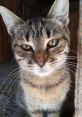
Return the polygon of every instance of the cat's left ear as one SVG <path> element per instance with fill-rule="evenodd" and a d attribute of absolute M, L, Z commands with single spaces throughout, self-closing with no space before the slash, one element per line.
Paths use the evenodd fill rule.
<path fill-rule="evenodd" d="M 56 21 L 61 25 L 68 25 L 69 23 L 69 0 L 55 0 L 47 16 L 47 17 L 53 19 L 51 20 Z"/>
<path fill-rule="evenodd" d="M 13 13 L 9 10 L 6 8 L 2 6 L 0 6 L 0 14 L 2 17 L 5 24 L 7 28 L 8 33 L 9 33 L 11 36 L 13 32 L 14 34 L 17 30 L 18 27 L 19 29 L 20 23 L 21 25 L 24 21 Z"/>

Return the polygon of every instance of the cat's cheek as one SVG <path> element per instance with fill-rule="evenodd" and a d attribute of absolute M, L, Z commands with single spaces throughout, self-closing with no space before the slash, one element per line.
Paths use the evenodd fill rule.
<path fill-rule="evenodd" d="M 21 61 L 18 63 L 20 67 L 23 71 L 27 71 L 27 66 L 26 61 L 22 60 L 24 61 Z"/>
<path fill-rule="evenodd" d="M 24 59 L 24 58 L 20 56 L 16 53 L 14 53 L 15 58 L 18 64 L 19 62 L 20 61 Z"/>
<path fill-rule="evenodd" d="M 67 57 L 65 54 L 61 54 L 57 55 L 56 59 L 57 57 L 57 61 L 61 61 L 66 60 L 66 56 Z"/>
<path fill-rule="evenodd" d="M 20 56 L 16 53 L 14 54 L 15 56 L 15 58 L 19 66 L 24 69 L 25 67 L 26 69 L 26 63 L 25 58 Z"/>
<path fill-rule="evenodd" d="M 69 46 L 66 42 L 66 44 L 62 52 L 60 53 L 63 55 L 67 53 L 68 55 L 69 50 Z"/>
<path fill-rule="evenodd" d="M 55 69 L 57 70 L 64 66 L 66 63 L 67 56 L 64 54 L 60 55 L 58 55 L 57 58 L 57 60 L 55 64 Z"/>

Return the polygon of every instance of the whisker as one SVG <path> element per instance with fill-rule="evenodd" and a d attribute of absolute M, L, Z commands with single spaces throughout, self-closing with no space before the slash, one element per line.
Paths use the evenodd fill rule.
<path fill-rule="evenodd" d="M 77 55 L 77 52 L 72 49 L 69 50 L 71 51 L 75 54 Z"/>
<path fill-rule="evenodd" d="M 77 63 L 76 62 L 68 61 L 66 62 L 69 63 L 77 65 Z"/>
<path fill-rule="evenodd" d="M 10 84 L 12 84 L 12 83 L 18 75 L 17 74 L 11 79 L 10 79 L 9 83 L 7 85 L 4 90 L 4 94 L 7 89 L 8 91 L 8 86 L 9 88 Z"/>
<path fill-rule="evenodd" d="M 75 70 L 76 70 L 76 68 L 71 66 L 69 66 L 70 69 Z"/>
<path fill-rule="evenodd" d="M 65 62 L 69 64 L 76 65 L 77 67 L 77 63 L 71 62 L 69 61 Z"/>
<path fill-rule="evenodd" d="M 76 67 L 78 66 L 75 66 L 68 64 L 68 66 L 74 69 L 78 68 Z"/>
<path fill-rule="evenodd" d="M 15 72 L 19 70 L 20 70 L 19 66 L 18 68 L 16 68 L 13 70 L 8 74 L 9 76 Z"/>
<path fill-rule="evenodd" d="M 14 79 L 14 77 L 19 75 L 19 71 L 19 70 L 17 69 L 15 69 L 13 73 L 12 71 L 9 75 L 8 73 L 8 79 L 9 77 L 10 81 L 8 84 L 9 85 L 11 81 L 12 80 Z M 18 70 L 17 72 L 16 70 L 17 70 Z M 11 75 L 11 73 L 12 73 L 12 74 Z M 13 79 L 11 79 L 11 78 L 12 78 Z"/>
<path fill-rule="evenodd" d="M 16 82 L 20 73 L 21 74 L 24 72 L 21 70 L 15 74 L 13 82 L 11 86 L 10 87 L 8 92 L 10 92 L 11 91 L 13 86 Z"/>
<path fill-rule="evenodd" d="M 77 67 L 77 65 L 75 64 L 67 63 L 66 61 L 66 65 L 71 68 L 75 70 Z"/>
<path fill-rule="evenodd" d="M 17 75 L 14 79 L 13 81 L 12 79 L 12 83 L 10 87 L 9 86 L 8 94 L 8 96 L 11 91 L 14 85 L 17 81 L 18 80 L 18 76 Z"/>
<path fill-rule="evenodd" d="M 20 74 L 25 77 L 26 73 L 25 71 L 20 71 Z"/>
<path fill-rule="evenodd" d="M 73 72 L 74 71 L 66 67 L 64 68 L 67 69 L 67 70 L 75 75 L 75 73 Z"/>
<path fill-rule="evenodd" d="M 19 74 L 19 70 L 17 71 L 13 72 L 15 73 L 9 74 L 8 73 L 8 77 L 10 77 L 10 78 L 16 75 L 17 74 Z"/>

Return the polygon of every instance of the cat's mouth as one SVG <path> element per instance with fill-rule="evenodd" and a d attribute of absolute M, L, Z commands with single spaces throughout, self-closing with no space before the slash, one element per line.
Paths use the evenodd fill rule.
<path fill-rule="evenodd" d="M 50 75 L 52 72 L 54 70 L 49 68 L 51 67 L 47 66 L 44 65 L 43 67 L 39 67 L 39 66 L 34 68 L 34 71 L 33 72 L 37 75 L 41 77 L 44 77 Z"/>

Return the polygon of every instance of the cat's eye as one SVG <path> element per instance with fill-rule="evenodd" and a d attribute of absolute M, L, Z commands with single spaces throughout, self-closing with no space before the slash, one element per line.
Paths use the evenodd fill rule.
<path fill-rule="evenodd" d="M 21 48 L 25 51 L 31 51 L 32 49 L 33 48 L 29 45 L 27 45 L 23 44 L 22 46 L 21 44 Z"/>
<path fill-rule="evenodd" d="M 49 47 L 47 48 L 52 48 L 57 46 L 59 42 L 59 39 L 52 39 L 54 40 L 50 40 L 47 45 Z"/>

